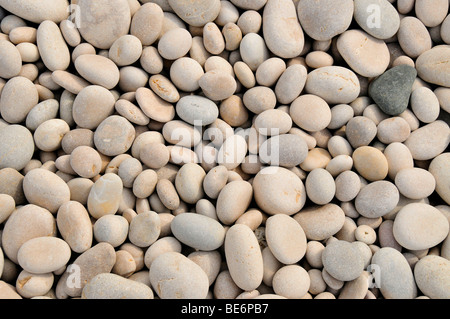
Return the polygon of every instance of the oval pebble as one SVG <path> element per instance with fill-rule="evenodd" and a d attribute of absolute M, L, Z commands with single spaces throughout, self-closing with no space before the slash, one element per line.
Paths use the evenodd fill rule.
<path fill-rule="evenodd" d="M 354 16 L 355 20 L 362 29 L 372 36 L 382 40 L 391 38 L 396 34 L 400 26 L 400 16 L 395 7 L 389 1 L 381 0 L 364 0 L 355 2 L 354 11 Z M 375 17 L 373 14 L 378 11 L 380 14 Z M 400 12 L 400 3 L 398 3 L 399 10 Z"/>
<path fill-rule="evenodd" d="M 16 47 L 11 42 L 7 41 L 0 41 L 0 57 L 4 62 L 0 67 L 0 76 L 4 79 L 8 79 L 12 78 L 16 76 L 20 73 L 22 66 L 22 58 L 20 53 Z"/>
<path fill-rule="evenodd" d="M 414 299 L 417 295 L 417 289 L 412 271 L 405 257 L 396 249 L 389 247 L 384 247 L 375 252 L 372 258 L 372 264 L 379 267 L 379 283 L 378 281 L 379 288 L 384 298 L 389 299 Z"/>
<path fill-rule="evenodd" d="M 394 221 L 393 229 L 393 233 L 396 240 L 402 247 L 412 250 L 418 250 L 430 248 L 435 246 L 441 242 L 447 237 L 449 230 L 449 224 L 447 218 L 437 209 L 430 205 L 422 203 L 412 203 L 403 207 L 397 214 Z"/>
<path fill-rule="evenodd" d="M 161 299 L 203 299 L 207 296 L 209 285 L 208 277 L 201 267 L 180 253 L 176 252 L 167 252 L 157 257 L 153 262 L 150 268 L 150 281 L 152 287 Z"/>
<path fill-rule="evenodd" d="M 58 23 L 67 18 L 69 14 L 67 10 L 67 1 L 63 0 L 45 0 L 37 2 L 31 2 L 27 0 L 21 0 L 13 2 L 2 0 L 0 4 L 4 9 L 22 18 L 30 21 L 36 23 L 40 23 L 46 20 L 50 20 L 56 23 Z"/>
<path fill-rule="evenodd" d="M 171 223 L 171 229 L 174 236 L 181 242 L 193 248 L 204 251 L 212 251 L 222 246 L 225 236 L 225 230 L 221 224 L 209 217 L 193 213 L 185 213 L 176 216 Z"/>
<path fill-rule="evenodd" d="M 412 58 L 416 58 L 425 52 L 432 48 L 432 41 L 429 33 L 425 25 L 417 17 L 409 16 L 402 19 L 401 20 L 399 29 L 397 34 L 398 42 L 402 49 L 408 56 Z"/>
<path fill-rule="evenodd" d="M 129 279 L 123 277 L 119 275 L 111 273 L 103 273 L 95 276 L 85 285 L 82 291 L 81 299 L 153 299 L 154 295 L 152 289 L 148 286 L 142 283 Z"/>
<path fill-rule="evenodd" d="M 294 64 L 286 68 L 286 69 L 280 76 L 275 86 L 274 91 L 276 95 L 277 99 L 280 103 L 287 104 L 292 103 L 300 94 L 304 88 L 306 83 L 307 75 L 307 69 L 303 65 L 299 64 Z"/>
<path fill-rule="evenodd" d="M 186 122 L 192 125 L 197 125 L 204 126 L 208 125 L 212 123 L 218 118 L 219 112 L 217 105 L 209 99 L 201 96 L 191 95 L 182 97 L 176 104 L 176 112 L 179 117 Z"/>
<path fill-rule="evenodd" d="M 58 26 L 54 21 L 46 20 L 40 24 L 37 30 L 36 41 L 42 61 L 50 71 L 62 70 L 66 70 L 70 63 L 70 52 Z"/>
<path fill-rule="evenodd" d="M 395 142 L 403 142 L 409 137 L 411 130 L 408 122 L 401 117 L 392 117 L 381 121 L 378 125 L 377 130 L 377 137 L 379 141 L 383 143 L 388 145 Z"/>
<path fill-rule="evenodd" d="M 161 220 L 157 213 L 153 211 L 146 211 L 135 216 L 131 221 L 129 228 L 129 232 L 128 237 L 131 243 L 139 247 L 147 247 L 154 243 L 158 239 L 161 232 Z"/>
<path fill-rule="evenodd" d="M 406 168 L 401 170 L 396 174 L 395 179 L 395 184 L 402 195 L 408 198 L 413 199 L 421 199 L 425 198 L 429 196 L 433 193 L 435 189 L 436 183 L 434 176 L 428 171 L 421 168 L 416 167 L 412 168 Z"/>
<path fill-rule="evenodd" d="M 383 153 L 379 150 L 371 146 L 361 146 L 356 149 L 353 153 L 352 157 L 354 162 L 354 166 L 360 175 L 366 179 L 370 181 L 375 181 L 384 179 L 387 175 L 388 171 L 388 163 L 386 158 Z"/>
<path fill-rule="evenodd" d="M 99 85 L 107 89 L 112 89 L 119 83 L 120 73 L 118 68 L 114 62 L 108 58 L 100 55 L 90 54 L 85 54 L 80 56 L 76 59 L 74 63 L 76 69 L 81 76 L 86 80 L 95 85 Z"/>
<path fill-rule="evenodd" d="M 288 168 L 294 167 L 302 163 L 306 159 L 308 152 L 308 146 L 301 136 L 294 134 L 283 134 L 271 137 L 261 144 L 258 154 L 261 162 L 273 165 L 277 165 Z"/>
<path fill-rule="evenodd" d="M 289 113 L 292 118 L 292 121 L 296 124 L 301 128 L 309 132 L 315 132 L 320 131 L 324 129 L 330 124 L 331 118 L 331 111 L 329 106 L 327 102 L 319 96 L 311 94 L 304 94 L 297 98 L 293 101 L 289 110 Z"/>
<path fill-rule="evenodd" d="M 103 216 L 117 213 L 122 196 L 123 185 L 122 181 L 118 175 L 111 173 L 107 173 L 99 178 L 94 184 L 91 189 L 88 196 L 87 207 L 90 215 L 97 219 Z"/>
<path fill-rule="evenodd" d="M 435 121 L 439 116 L 440 110 L 439 100 L 435 93 L 430 89 L 426 87 L 420 87 L 412 91 L 411 98 L 411 108 L 417 118 L 422 122 L 427 123 L 431 123 Z"/>
<path fill-rule="evenodd" d="M 96 129 L 94 135 L 94 143 L 98 151 L 103 154 L 109 156 L 115 156 L 124 153 L 130 149 L 136 136 L 135 127 L 126 119 L 117 115 L 112 115 L 103 120 Z"/>
<path fill-rule="evenodd" d="M 449 169 L 449 165 L 450 153 L 447 152 L 437 156 L 431 162 L 429 167 L 429 171 L 433 176 L 435 180 L 436 184 L 435 190 L 444 201 L 448 204 L 450 203 L 449 182 L 450 178 Z"/>
<path fill-rule="evenodd" d="M 447 287 L 449 286 L 450 282 L 448 274 L 450 267 L 450 262 L 442 257 L 429 255 L 422 258 L 415 264 L 414 271 L 414 277 L 418 287 L 422 293 L 426 296 L 433 299 L 447 299 L 450 297 Z"/>
<path fill-rule="evenodd" d="M 322 260 L 325 270 L 333 277 L 339 280 L 346 281 L 351 281 L 359 277 L 362 273 L 364 269 L 364 263 L 360 252 L 357 247 L 346 241 L 342 240 L 338 240 L 331 243 L 326 246 L 322 254 Z"/>
<path fill-rule="evenodd" d="M 414 160 L 428 160 L 432 159 L 443 152 L 446 149 L 450 142 L 450 128 L 446 122 L 438 120 L 432 123 L 424 125 L 413 132 L 404 143 L 410 151 Z"/>
<path fill-rule="evenodd" d="M 227 183 L 221 190 L 217 198 L 216 207 L 216 211 L 218 219 L 224 224 L 228 225 L 232 225 L 235 221 L 245 213 L 247 209 L 251 202 L 253 193 L 252 185 L 245 181 L 240 181 L 238 180 Z"/>
<path fill-rule="evenodd" d="M 171 7 L 174 11 L 183 21 L 192 26 L 197 27 L 203 27 L 207 23 L 215 20 L 220 12 L 221 6 L 219 0 L 215 0 L 211 1 L 205 0 L 198 1 L 193 5 L 188 1 L 181 1 L 169 0 L 168 2 Z"/>
<path fill-rule="evenodd" d="M 38 237 L 26 241 L 20 248 L 17 255 L 19 265 L 26 271 L 36 274 L 45 274 L 59 269 L 67 264 L 71 256 L 71 251 L 69 245 L 62 239 L 54 237 Z"/>
<path fill-rule="evenodd" d="M 302 228 L 298 222 L 290 216 L 280 214 L 269 217 L 266 221 L 266 227 L 265 234 L 267 243 L 273 254 L 282 264 L 294 264 L 302 259 L 306 252 L 306 236 Z"/>
<path fill-rule="evenodd" d="M 397 205 L 399 201 L 399 191 L 393 183 L 383 180 L 370 183 L 362 188 L 355 199 L 355 209 L 363 216 L 369 218 L 375 218 L 380 217 L 392 211 Z"/>
<path fill-rule="evenodd" d="M 22 170 L 33 157 L 35 147 L 33 137 L 28 129 L 20 125 L 9 125 L 3 128 L 0 128 L 0 169 L 8 167 L 18 170 Z"/>
<path fill-rule="evenodd" d="M 334 198 L 336 187 L 334 180 L 331 174 L 326 170 L 322 168 L 318 168 L 311 170 L 308 175 L 305 182 L 305 186 L 307 195 L 310 200 L 314 203 L 318 205 L 324 205 L 330 202 Z"/>
<path fill-rule="evenodd" d="M 163 34 L 158 43 L 158 51 L 161 56 L 165 59 L 170 60 L 175 60 L 182 57 L 188 53 L 191 47 L 192 43 L 192 37 L 190 33 L 186 29 L 180 28 L 175 28 Z M 177 42 L 176 46 L 172 45 Z"/>
<path fill-rule="evenodd" d="M 130 32 L 133 35 L 137 37 L 144 46 L 150 46 L 157 40 L 160 35 L 163 28 L 164 17 L 164 13 L 161 7 L 155 3 L 148 2 L 140 6 L 133 16 L 131 21 Z"/>
<path fill-rule="evenodd" d="M 275 293 L 280 296 L 290 299 L 296 299 L 304 297 L 307 293 L 310 288 L 311 284 L 311 280 L 309 275 L 307 271 L 302 267 L 298 265 L 288 265 L 282 267 L 274 274 L 273 279 L 273 288 Z"/>
<path fill-rule="evenodd" d="M 68 201 L 59 207 L 56 219 L 59 232 L 60 232 L 62 237 L 65 241 L 75 253 L 82 253 L 91 248 L 93 237 L 93 230 L 91 221 L 88 213 L 85 207 L 79 201 Z"/>
<path fill-rule="evenodd" d="M 256 237 L 252 230 L 248 226 L 241 224 L 237 224 L 230 227 L 227 231 L 224 244 L 225 246 L 225 253 L 227 265 L 233 280 L 239 288 L 249 291 L 255 289 L 261 284 L 263 277 L 263 261 L 261 251 Z"/>
<path fill-rule="evenodd" d="M 331 236 L 335 235 L 343 226 L 345 221 L 345 213 L 338 205 L 330 203 L 325 205 L 305 208 L 293 216 L 293 217 L 302 227 L 306 235 L 307 239 L 312 240 L 319 241 L 327 239 Z M 322 222 L 326 219 L 326 223 Z"/>

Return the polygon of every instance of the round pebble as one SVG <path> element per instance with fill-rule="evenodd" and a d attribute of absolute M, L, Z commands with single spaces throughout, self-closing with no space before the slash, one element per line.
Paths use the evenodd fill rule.
<path fill-rule="evenodd" d="M 430 298 L 435 299 L 448 299 L 449 297 L 448 290 L 444 289 L 449 285 L 449 279 L 447 275 L 450 265 L 448 260 L 439 256 L 425 256 L 416 263 L 414 269 L 414 277 L 420 291 Z"/>
<path fill-rule="evenodd" d="M 331 111 L 329 106 L 327 102 L 319 96 L 310 94 L 306 94 L 299 97 L 293 101 L 289 110 L 290 115 L 292 118 L 293 122 L 303 129 L 310 132 L 316 132 L 324 129 L 330 124 L 331 118 Z"/>
<path fill-rule="evenodd" d="M 381 151 L 371 146 L 361 146 L 354 151 L 352 156 L 356 170 L 360 173 L 361 176 L 370 181 L 375 181 L 384 179 L 387 175 L 388 171 L 388 164 L 386 158 Z"/>
<path fill-rule="evenodd" d="M 406 168 L 401 170 L 396 174 L 395 179 L 395 183 L 400 193 L 404 196 L 411 199 L 421 199 L 425 198 L 429 196 L 433 193 L 435 189 L 436 183 L 434 176 L 428 171 L 421 168 L 416 167 L 414 168 Z"/>
<path fill-rule="evenodd" d="M 108 215 L 112 215 L 116 213 L 119 207 L 120 201 L 122 196 L 123 185 L 122 181 L 118 175 L 111 173 L 107 173 L 96 180 L 94 184 L 91 188 L 88 197 L 87 203 L 87 207 L 89 212 L 93 217 L 97 219 L 103 216 Z"/>
<path fill-rule="evenodd" d="M 33 138 L 30 131 L 26 128 L 20 125 L 9 125 L 3 128 L 0 128 L 0 169 L 8 167 L 18 170 L 23 169 L 33 156 L 35 148 Z"/>
<path fill-rule="evenodd" d="M 384 180 L 380 180 L 371 183 L 363 187 L 355 198 L 355 208 L 363 217 L 374 218 L 380 217 L 390 212 L 395 208 L 399 201 L 399 191 L 393 183 Z"/>
<path fill-rule="evenodd" d="M 346 281 L 351 281 L 359 277 L 363 271 L 364 263 L 359 250 L 352 244 L 346 241 L 338 240 L 327 245 L 322 254 L 322 261 L 325 269 L 330 275 L 339 280 Z"/>

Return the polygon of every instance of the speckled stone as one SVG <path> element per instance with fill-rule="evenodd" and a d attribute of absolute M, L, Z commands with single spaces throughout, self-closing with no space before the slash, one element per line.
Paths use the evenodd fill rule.
<path fill-rule="evenodd" d="M 390 69 L 381 75 L 370 84 L 369 89 L 369 94 L 382 111 L 389 115 L 398 115 L 405 111 L 408 105 L 410 96 L 412 91 L 412 87 L 418 72 L 412 67 L 408 65 L 400 65 Z"/>

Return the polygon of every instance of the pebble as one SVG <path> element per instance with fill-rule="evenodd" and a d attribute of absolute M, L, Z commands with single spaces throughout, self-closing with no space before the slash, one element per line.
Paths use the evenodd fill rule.
<path fill-rule="evenodd" d="M 0 68 L 0 76 L 5 79 L 9 79 L 19 75 L 22 67 L 22 58 L 20 53 L 18 49 L 11 42 L 7 41 L 0 41 L 1 54 L 0 54 L 2 61 L 5 61 Z"/>
<path fill-rule="evenodd" d="M 171 223 L 171 229 L 174 236 L 181 242 L 192 248 L 204 251 L 212 251 L 222 246 L 225 236 L 225 230 L 219 222 L 209 217 L 193 213 L 184 213 L 176 216 Z"/>
<path fill-rule="evenodd" d="M 322 168 L 316 168 L 311 171 L 306 178 L 305 185 L 307 196 L 312 202 L 318 205 L 324 205 L 330 202 L 334 198 L 336 190 L 336 186 L 332 175 L 326 170 Z"/>
<path fill-rule="evenodd" d="M 343 226 L 345 221 L 345 214 L 343 210 L 335 204 L 329 203 L 322 206 L 308 207 L 295 214 L 293 217 L 302 227 L 308 240 L 312 240 L 319 241 L 327 239 L 331 236 L 335 235 Z M 326 219 L 326 223 L 322 222 Z"/>
<path fill-rule="evenodd" d="M 416 167 L 412 168 L 406 168 L 401 170 L 396 174 L 395 179 L 395 183 L 400 193 L 404 196 L 411 199 L 421 199 L 425 198 L 429 196 L 433 193 L 435 189 L 436 183 L 434 176 L 428 171 L 421 168 Z"/>
<path fill-rule="evenodd" d="M 335 189 L 336 187 L 335 197 L 339 200 L 343 202 L 347 202 L 352 200 L 356 198 L 356 197 L 360 191 L 361 187 L 361 182 L 359 176 L 354 171 L 348 170 L 341 173 L 336 177 L 335 182 Z"/>
<path fill-rule="evenodd" d="M 18 170 L 22 170 L 28 163 L 32 159 L 35 149 L 33 137 L 28 129 L 20 125 L 9 125 L 3 128 L 0 128 L 0 169 L 9 167 Z"/>
<path fill-rule="evenodd" d="M 237 180 L 228 183 L 222 187 L 218 195 L 216 205 L 216 209 L 217 217 L 220 221 L 226 225 L 231 225 L 240 217 L 245 213 L 250 204 L 252 198 L 253 192 L 252 185 L 245 181 L 241 181 Z"/>
<path fill-rule="evenodd" d="M 193 27 L 203 27 L 207 23 L 215 20 L 218 16 L 221 8 L 220 1 L 218 0 L 211 1 L 203 0 L 196 2 L 194 6 L 188 1 L 181 1 L 169 0 L 168 2 L 170 6 L 177 15 L 180 18 L 189 25 Z"/>
<path fill-rule="evenodd" d="M 96 220 L 93 226 L 93 233 L 94 237 L 97 242 L 106 242 L 115 248 L 119 246 L 124 243 L 127 237 L 128 233 L 129 225 L 127 221 L 123 216 L 117 215 L 113 215 L 109 214 L 101 217 Z"/>
<path fill-rule="evenodd" d="M 416 67 L 418 75 L 421 79 L 430 83 L 446 87 L 450 87 L 450 77 L 447 72 L 448 66 L 448 59 L 450 55 L 450 48 L 444 45 L 442 46 L 437 46 L 429 49 L 418 56 L 416 62 Z"/>
<path fill-rule="evenodd" d="M 386 158 L 382 152 L 376 148 L 371 146 L 361 146 L 356 149 L 353 153 L 352 157 L 354 162 L 354 166 L 358 172 L 361 176 L 369 181 L 376 181 L 384 179 L 387 175 L 388 171 L 388 163 Z"/>
<path fill-rule="evenodd" d="M 124 153 L 130 149 L 135 138 L 136 134 L 134 126 L 129 121 L 122 117 L 117 115 L 111 115 L 103 120 L 96 129 L 94 135 L 94 143 L 98 151 L 104 155 L 109 156 L 115 156 Z"/>
<path fill-rule="evenodd" d="M 128 237 L 130 242 L 139 247 L 147 247 L 154 243 L 158 239 L 161 232 L 161 222 L 160 218 L 156 212 L 152 211 L 146 211 L 135 216 L 132 220 L 129 227 L 129 232 Z"/>
<path fill-rule="evenodd" d="M 429 166 L 428 170 L 433 176 L 435 180 L 436 184 L 435 190 L 444 201 L 448 204 L 450 203 L 449 189 L 448 182 L 450 178 L 448 167 L 448 160 L 450 157 L 449 153 L 444 153 L 435 157 L 431 162 Z"/>
<path fill-rule="evenodd" d="M 266 110 L 273 109 L 275 108 L 277 99 L 275 94 L 273 90 L 267 87 L 261 86 L 256 86 L 246 91 L 243 96 L 243 102 L 245 107 L 255 114 L 259 114 Z"/>
<path fill-rule="evenodd" d="M 254 178 L 253 183 L 254 196 L 257 204 L 263 211 L 270 215 L 281 213 L 283 214 L 292 215 L 298 212 L 305 205 L 306 199 L 306 194 L 305 187 L 301 179 L 294 173 L 282 167 L 268 167 L 261 170 Z"/>
<path fill-rule="evenodd" d="M 175 60 L 183 56 L 188 53 L 191 47 L 192 43 L 192 37 L 190 33 L 186 29 L 180 28 L 175 28 L 164 33 L 158 43 L 158 51 L 161 56 L 162 57 L 169 60 Z M 177 46 L 173 46 L 172 43 L 177 43 Z"/>
<path fill-rule="evenodd" d="M 167 252 L 176 252 L 181 253 L 182 248 L 181 244 L 175 237 L 171 236 L 166 236 L 168 237 L 163 237 L 159 239 L 151 245 L 146 251 L 144 257 L 144 261 L 146 268 L 150 269 L 153 262 L 157 257 Z"/>
<path fill-rule="evenodd" d="M 54 99 L 50 99 L 41 102 L 31 109 L 26 118 L 25 126 L 31 131 L 35 131 L 39 125 L 48 120 L 56 118 L 60 107 L 58 101 Z"/>
<path fill-rule="evenodd" d="M 151 90 L 145 87 L 141 87 L 136 90 L 136 100 L 139 106 L 146 116 L 153 120 L 163 123 L 167 123 L 173 119 L 175 115 L 175 110 L 174 106 L 170 103 L 162 99 L 158 96 Z"/>
<path fill-rule="evenodd" d="M 257 69 L 255 75 L 256 81 L 261 85 L 265 86 L 270 87 L 277 83 L 278 80 L 283 73 L 286 69 L 286 64 L 283 59 L 277 58 L 269 58 L 262 63 Z"/>
<path fill-rule="evenodd" d="M 260 64 L 262 63 L 270 57 L 270 52 L 267 47 L 263 38 L 259 34 L 255 33 L 248 33 L 243 37 L 239 47 L 241 57 L 243 62 L 247 64 L 252 71 L 256 71 Z"/>
<path fill-rule="evenodd" d="M 354 10 L 354 5 L 352 1 L 346 0 L 333 1 L 327 0 L 322 0 L 318 2 L 311 0 L 304 1 L 299 1 L 297 8 L 298 18 L 306 34 L 315 40 L 322 41 L 329 40 L 345 31 L 349 28 L 352 21 Z"/>
<path fill-rule="evenodd" d="M 67 264 L 71 256 L 71 250 L 68 244 L 63 240 L 59 238 L 45 236 L 47 237 L 37 237 L 29 240 L 22 244 L 17 254 L 18 263 L 24 270 L 34 274 L 45 274 L 59 269 Z"/>
<path fill-rule="evenodd" d="M 40 23 L 46 20 L 50 20 L 56 23 L 58 23 L 67 18 L 68 14 L 67 7 L 67 1 L 62 0 L 58 0 L 54 1 L 48 0 L 41 1 L 37 3 L 31 2 L 27 0 L 22 0 L 12 3 L 8 1 L 1 0 L 0 4 L 4 9 L 10 12 L 18 17 L 28 20 L 35 23 Z"/>
<path fill-rule="evenodd" d="M 89 193 L 87 203 L 87 207 L 90 215 L 95 218 L 98 219 L 103 216 L 108 215 L 114 215 L 117 211 L 119 207 L 120 202 L 122 195 L 123 185 L 122 181 L 118 175 L 111 173 L 107 173 L 96 180 Z"/>
<path fill-rule="evenodd" d="M 417 289 L 411 268 L 403 255 L 398 251 L 390 247 L 384 247 L 375 252 L 372 258 L 372 264 L 379 267 L 379 289 L 384 298 L 389 299 L 414 299 L 417 295 Z"/>
<path fill-rule="evenodd" d="M 409 16 L 401 19 L 400 26 L 397 36 L 399 44 L 404 52 L 411 58 L 416 58 L 425 52 L 432 48 L 432 41 L 429 33 L 426 27 L 422 22 L 422 21 L 415 17 Z"/>
<path fill-rule="evenodd" d="M 119 70 L 117 66 L 113 61 L 106 57 L 100 55 L 92 54 L 85 54 L 80 56 L 76 59 L 74 63 L 75 67 L 78 72 L 84 79 L 93 84 L 101 86 L 109 90 L 114 88 L 119 82 L 120 74 Z"/>
<path fill-rule="evenodd" d="M 206 298 L 209 287 L 208 277 L 201 267 L 185 256 L 177 252 L 167 252 L 157 257 L 153 262 L 151 266 L 149 275 L 152 288 L 161 299 L 202 299 Z"/>
<path fill-rule="evenodd" d="M 293 58 L 297 56 L 302 52 L 304 43 L 304 36 L 303 31 L 297 18 L 296 9 L 295 4 L 288 0 L 268 0 L 264 8 L 262 20 L 263 33 L 266 44 L 269 50 L 276 55 L 283 58 Z"/>
<path fill-rule="evenodd" d="M 295 65 L 288 66 L 284 72 L 280 76 L 277 81 L 274 89 L 277 99 L 280 103 L 287 104 L 292 103 L 300 94 L 304 88 L 306 83 L 307 75 L 307 69 L 303 65 L 297 64 L 293 64 Z"/>
<path fill-rule="evenodd" d="M 77 4 L 79 9 L 80 21 L 79 20 L 80 26 L 78 29 L 82 37 L 90 44 L 99 49 L 109 49 L 112 45 L 119 37 L 128 33 L 131 22 L 131 16 L 128 1 L 122 0 L 107 1 L 103 0 L 95 4 L 85 0 L 79 0 Z"/>
<path fill-rule="evenodd" d="M 217 163 L 224 166 L 230 170 L 234 169 L 240 165 L 243 161 L 246 155 L 248 148 L 245 138 L 240 135 L 235 134 L 226 138 L 219 150 L 217 154 Z"/>
<path fill-rule="evenodd" d="M 60 232 L 62 237 L 70 247 L 70 249 L 76 253 L 82 253 L 91 248 L 93 240 L 93 229 L 89 214 L 85 207 L 80 202 L 71 200 L 72 201 L 67 202 L 60 206 L 57 213 L 56 220 L 59 232 Z"/>
<path fill-rule="evenodd" d="M 161 7 L 155 3 L 147 2 L 140 6 L 133 16 L 131 22 L 130 29 L 130 33 L 139 39 L 143 46 L 150 46 L 157 40 L 161 33 L 163 28 L 164 17 L 164 13 Z"/>
<path fill-rule="evenodd" d="M 388 48 L 384 41 L 376 38 L 360 30 L 349 30 L 340 35 L 336 43 L 337 49 L 344 61 L 357 73 L 366 77 L 375 77 L 384 73 L 388 66 L 390 61 L 390 56 Z M 376 64 L 372 62 L 376 60 Z"/>
<path fill-rule="evenodd" d="M 346 241 L 342 240 L 338 240 L 327 245 L 323 251 L 322 256 L 322 260 L 325 270 L 333 277 L 339 280 L 346 281 L 350 281 L 354 280 L 360 276 L 364 269 L 364 263 L 360 252 L 357 247 Z"/>
<path fill-rule="evenodd" d="M 378 124 L 377 129 L 377 137 L 379 141 L 387 145 L 396 142 L 404 142 L 409 136 L 411 132 L 411 129 L 407 121 L 401 117 L 397 116 L 395 117 L 391 117 L 383 120 Z"/>
<path fill-rule="evenodd" d="M 47 294 L 53 286 L 54 281 L 54 277 L 53 273 L 39 274 L 33 274 L 23 270 L 21 270 L 17 278 L 15 287 L 18 294 L 25 298 L 29 298 L 29 299 Z"/>
<path fill-rule="evenodd" d="M 363 187 L 362 188 L 355 199 L 355 209 L 363 216 L 369 218 L 376 218 L 381 217 L 390 212 L 396 207 L 399 201 L 399 191 L 393 183 L 385 180 L 380 180 L 371 183 Z"/>
<path fill-rule="evenodd" d="M 438 120 L 434 122 L 423 126 L 412 132 L 408 139 L 404 143 L 410 151 L 414 160 L 429 160 L 434 158 L 440 154 L 446 149 L 450 142 L 450 129 L 447 123 L 441 120 Z"/>
<path fill-rule="evenodd" d="M 110 48 L 108 57 L 118 66 L 123 66 L 130 65 L 136 62 L 140 57 L 142 53 L 142 44 L 139 38 L 133 35 L 124 35 L 114 41 Z"/>
<path fill-rule="evenodd" d="M 255 119 L 255 128 L 258 132 L 258 133 L 266 136 L 270 136 L 284 134 L 290 130 L 292 126 L 292 120 L 290 116 L 285 112 L 278 109 L 270 109 L 260 113 Z"/>
<path fill-rule="evenodd" d="M 310 94 L 306 94 L 297 98 L 293 101 L 289 110 L 289 113 L 292 118 L 292 121 L 296 124 L 301 128 L 309 132 L 315 132 L 320 131 L 324 129 L 330 124 L 331 120 L 331 111 L 329 106 L 327 102 L 319 96 Z"/>
<path fill-rule="evenodd" d="M 277 260 L 284 264 L 294 264 L 301 260 L 306 253 L 307 245 L 306 236 L 301 226 L 296 220 L 289 216 L 281 214 L 270 216 L 266 221 L 266 226 L 265 235 L 268 246 Z"/>
<path fill-rule="evenodd" d="M 372 82 L 369 87 L 369 95 L 383 112 L 389 115 L 394 116 L 398 115 L 405 111 L 408 105 L 412 90 L 412 86 L 418 72 L 412 67 L 408 65 L 399 65 L 388 70 Z"/>
<path fill-rule="evenodd" d="M 302 267 L 298 265 L 288 265 L 282 267 L 274 274 L 273 281 L 273 286 L 274 292 L 278 295 L 282 296 L 289 299 L 296 299 L 304 297 L 307 293 L 310 288 L 311 282 L 310 276 L 306 270 Z"/>
<path fill-rule="evenodd" d="M 374 37 L 384 40 L 393 37 L 397 32 L 400 26 L 400 18 L 399 14 L 393 5 L 389 1 L 379 0 L 364 0 L 362 1 L 355 2 L 354 15 L 355 20 L 362 29 Z M 379 15 L 375 19 L 373 15 L 375 12 L 379 12 Z M 372 8 L 376 8 L 380 11 L 376 11 Z M 397 6 L 401 6 L 399 2 Z"/>
<path fill-rule="evenodd" d="M 262 143 L 259 149 L 259 158 L 261 162 L 273 165 L 277 165 L 287 168 L 292 168 L 302 163 L 306 159 L 308 152 L 308 147 L 305 141 L 301 136 L 294 134 L 283 134 L 271 137 Z"/>
<path fill-rule="evenodd" d="M 417 286 L 424 295 L 432 299 L 449 299 L 449 291 L 444 287 L 448 287 L 449 283 L 448 271 L 450 268 L 450 264 L 448 260 L 440 256 L 425 256 L 416 263 L 414 269 L 414 276 Z"/>
<path fill-rule="evenodd" d="M 0 114 L 4 120 L 12 124 L 18 124 L 25 120 L 27 115 L 36 104 L 38 104 L 39 98 L 37 89 L 29 79 L 21 76 L 16 76 L 7 81 L 1 91 L 0 102 Z"/>
<path fill-rule="evenodd" d="M 47 20 L 40 24 L 37 30 L 36 41 L 39 51 L 40 56 L 44 64 L 50 71 L 61 70 L 66 70 L 70 63 L 70 52 L 58 26 L 55 22 Z"/>
<path fill-rule="evenodd" d="M 153 299 L 154 295 L 152 289 L 145 284 L 125 278 L 119 275 L 111 273 L 102 273 L 93 277 L 84 287 L 82 291 L 81 299 Z"/>
<path fill-rule="evenodd" d="M 361 88 L 360 81 L 354 72 L 347 68 L 339 66 L 326 66 L 313 70 L 308 74 L 305 86 L 306 92 L 320 97 L 330 104 L 344 104 L 352 102 L 359 96 Z"/>
<path fill-rule="evenodd" d="M 235 224 L 228 229 L 225 238 L 224 247 L 225 245 L 225 253 L 228 269 L 233 280 L 238 287 L 244 290 L 248 291 L 256 289 L 261 284 L 263 277 L 263 260 L 259 244 L 255 235 L 251 229 L 247 226 L 242 224 Z"/>
<path fill-rule="evenodd" d="M 415 115 L 421 122 L 426 123 L 430 123 L 434 122 L 438 118 L 440 111 L 440 106 L 438 98 L 434 92 L 430 89 L 426 87 L 421 87 L 414 90 L 411 95 L 411 108 Z"/>
<path fill-rule="evenodd" d="M 396 240 L 402 247 L 412 250 L 418 250 L 430 248 L 435 246 L 441 242 L 447 237 L 449 230 L 449 224 L 446 217 L 437 209 L 430 205 L 422 203 L 412 203 L 403 207 L 397 214 L 394 221 L 393 229 L 393 233 Z"/>

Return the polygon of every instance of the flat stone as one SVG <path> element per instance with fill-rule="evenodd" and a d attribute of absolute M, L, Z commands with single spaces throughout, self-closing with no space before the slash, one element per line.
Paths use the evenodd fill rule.
<path fill-rule="evenodd" d="M 395 116 L 401 114 L 408 106 L 413 84 L 417 75 L 417 71 L 412 67 L 408 65 L 400 65 L 390 69 L 381 75 L 370 84 L 369 89 L 369 94 L 370 96 L 384 113 Z"/>

